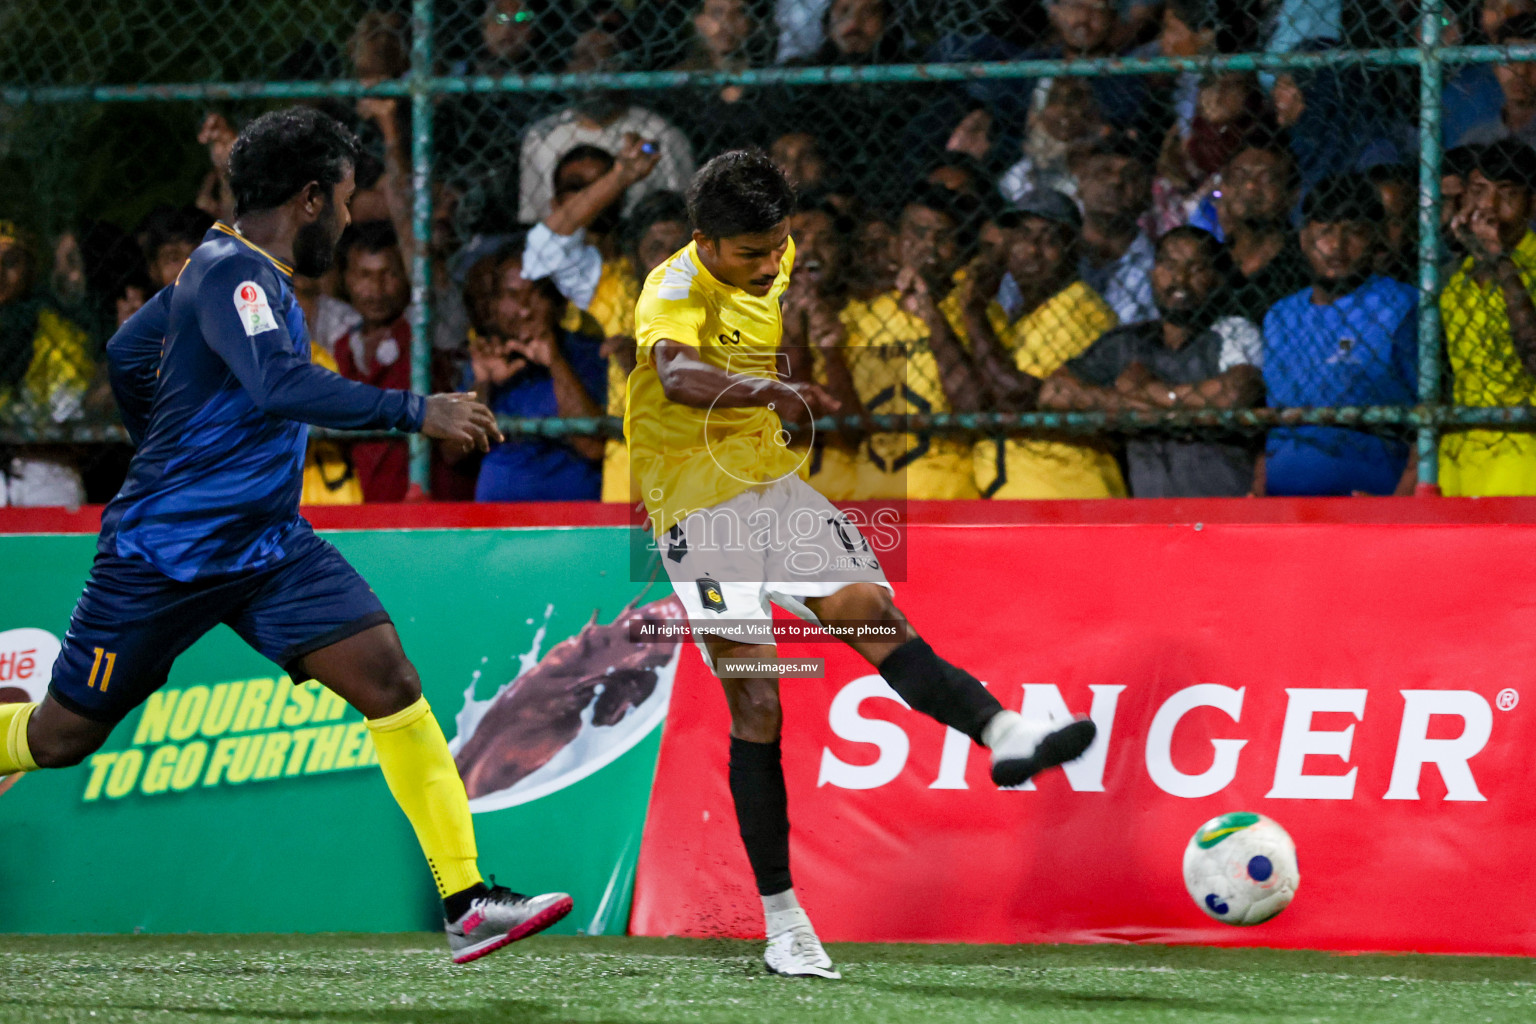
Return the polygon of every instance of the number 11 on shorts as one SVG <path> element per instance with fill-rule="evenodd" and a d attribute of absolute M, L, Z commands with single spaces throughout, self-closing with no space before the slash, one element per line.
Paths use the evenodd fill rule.
<path fill-rule="evenodd" d="M 116 652 L 108 652 L 98 646 L 94 650 L 95 658 L 87 683 L 88 688 L 95 688 L 97 677 L 101 670 L 104 659 L 105 661 L 105 671 L 101 678 L 100 687 L 100 692 L 106 693 L 115 664 Z"/>

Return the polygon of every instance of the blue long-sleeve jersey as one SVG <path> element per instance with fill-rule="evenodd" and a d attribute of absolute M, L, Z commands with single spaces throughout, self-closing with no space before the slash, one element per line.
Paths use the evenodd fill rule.
<path fill-rule="evenodd" d="M 148 426 L 159 370 L 159 364 L 169 322 L 169 304 L 175 288 L 171 285 L 160 290 L 115 333 L 107 344 L 109 380 L 124 425 L 135 448 L 141 444 Z"/>
<path fill-rule="evenodd" d="M 292 269 L 222 224 L 215 224 L 177 279 L 130 318 L 108 343 L 111 382 L 129 433 L 138 445 L 123 487 L 104 511 L 98 550 L 123 557 L 139 557 L 176 580 L 264 569 L 280 563 L 294 547 L 294 532 L 310 529 L 298 513 L 308 424 L 341 429 L 421 429 L 426 399 L 403 390 L 384 390 L 346 379 L 311 362 L 309 333 L 291 287 Z"/>

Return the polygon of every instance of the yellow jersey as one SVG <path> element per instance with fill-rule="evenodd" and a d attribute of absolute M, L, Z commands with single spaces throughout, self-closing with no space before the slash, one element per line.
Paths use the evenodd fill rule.
<path fill-rule="evenodd" d="M 308 443 L 302 478 L 301 505 L 353 505 L 363 503 L 364 499 L 361 483 L 343 445 L 333 440 L 311 438 Z M 333 356 L 317 343 L 311 346 L 311 362 L 333 372 L 339 372 L 339 368 Z"/>
<path fill-rule="evenodd" d="M 805 476 L 806 452 L 788 447 L 779 414 L 763 406 L 697 408 L 668 400 L 651 357 L 656 343 L 666 338 L 695 347 L 704 362 L 738 376 L 785 379 L 788 371 L 779 356 L 782 328 L 780 297 L 788 284 L 795 251 L 790 239 L 769 293 L 761 298 L 718 281 L 704 268 L 693 242 L 650 272 L 636 305 L 637 364 L 628 381 L 624 428 L 633 474 L 657 536 L 692 512 L 715 506 L 755 486 L 794 474 Z"/>
<path fill-rule="evenodd" d="M 1447 354 L 1452 371 L 1454 404 L 1468 406 L 1519 406 L 1536 404 L 1536 378 L 1527 372 L 1514 345 L 1504 293 L 1496 281 L 1480 284 L 1473 277 L 1470 257 L 1446 285 L 1440 299 Z M 1516 430 L 1467 429 L 1446 431 L 1440 446 L 1440 487 L 1446 496 L 1536 496 L 1536 433 Z M 1511 255 L 1527 292 L 1536 298 L 1536 233 L 1528 231 Z"/>
<path fill-rule="evenodd" d="M 1041 436 L 1010 438 L 1000 447 L 992 438 L 976 442 L 974 455 L 975 479 L 984 497 L 1033 499 L 1125 497 L 1127 492 L 1117 461 L 1110 452 L 1099 447 Z M 1092 288 L 1079 280 L 1012 324 L 998 304 L 989 305 L 988 317 L 1003 347 L 1011 354 L 1018 369 L 1042 380 L 1088 348 L 1099 336 L 1119 323 L 1116 314 Z"/>
<path fill-rule="evenodd" d="M 950 402 L 942 386 L 938 361 L 929 343 L 930 331 L 921 318 L 901 308 L 898 291 L 890 290 L 867 301 L 851 300 L 839 314 L 846 333 L 844 353 L 852 382 L 866 412 L 872 415 L 910 415 L 951 412 Z M 925 433 L 872 433 L 860 448 L 855 469 L 854 496 L 861 499 L 937 499 L 978 497 L 971 468 L 971 442 L 963 438 Z M 960 346 L 969 347 L 961 320 L 960 289 L 954 288 L 938 305 Z"/>
<path fill-rule="evenodd" d="M 41 424 L 64 421 L 78 415 L 96 374 L 96 365 L 89 353 L 90 339 L 83 329 L 54 309 L 43 307 L 38 311 L 30 361 L 16 391 L 0 393 L 0 403 L 10 418 Z"/>
<path fill-rule="evenodd" d="M 604 262 L 600 280 L 587 310 L 601 327 L 605 337 L 633 337 L 635 308 L 639 287 L 631 261 L 626 257 Z M 633 502 L 638 500 L 630 474 L 627 448 L 622 440 L 610 439 L 605 443 L 601 499 L 606 502 Z M 628 374 L 616 355 L 608 358 L 606 415 L 623 417 Z"/>
<path fill-rule="evenodd" d="M 866 496 L 860 493 L 859 467 L 863 461 L 860 456 L 862 444 L 856 450 L 838 441 L 825 440 L 808 448 L 809 456 L 807 482 L 816 490 L 831 501 L 859 500 Z"/>

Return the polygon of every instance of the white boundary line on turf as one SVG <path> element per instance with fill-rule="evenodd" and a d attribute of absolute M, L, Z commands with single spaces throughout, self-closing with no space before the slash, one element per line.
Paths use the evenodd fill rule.
<path fill-rule="evenodd" d="M 1240 968 L 1181 967 L 1121 965 L 1043 965 L 1039 966 L 971 964 L 963 966 L 998 970 L 1076 972 L 1090 971 L 1161 974 L 1207 974 L 1251 976 L 1251 972 Z M 1473 980 L 1426 978 L 1387 975 L 1383 976 L 1364 975 L 1339 972 L 1297 972 L 1281 971 L 1288 978 L 1324 978 L 1378 982 L 1413 982 L 1430 984 L 1483 985 L 1488 983 L 1481 979 Z M 1501 983 L 1510 987 L 1530 987 L 1536 984 L 1531 981 L 1513 980 Z M 945 966 L 935 964 L 927 966 Z"/>

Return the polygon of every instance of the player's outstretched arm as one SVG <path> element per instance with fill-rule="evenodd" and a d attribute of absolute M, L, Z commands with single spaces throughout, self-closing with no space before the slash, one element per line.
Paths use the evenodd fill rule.
<path fill-rule="evenodd" d="M 279 286 L 274 272 L 255 267 L 251 261 L 229 260 L 210 270 L 198 285 L 196 295 L 181 295 L 176 301 L 195 301 L 198 324 L 208 345 L 222 358 L 259 410 L 271 415 L 333 429 L 395 429 L 413 432 L 423 429 L 426 398 L 404 390 L 386 390 L 344 378 L 295 352 L 293 340 L 283 320 L 271 308 L 271 300 Z"/>
<path fill-rule="evenodd" d="M 152 407 L 162 347 L 169 327 L 169 304 L 175 289 L 172 285 L 162 289 L 129 318 L 109 339 L 106 347 L 109 381 L 125 427 L 134 446 L 142 441 Z"/>
<path fill-rule="evenodd" d="M 732 374 L 703 360 L 695 347 L 670 339 L 656 341 L 651 356 L 664 392 L 669 400 L 685 405 L 701 408 L 758 406 L 776 408 L 785 419 L 794 419 L 796 411 L 808 407 L 814 416 L 829 415 L 837 412 L 841 405 L 818 385 L 807 383 L 791 383 L 771 378 Z"/>

